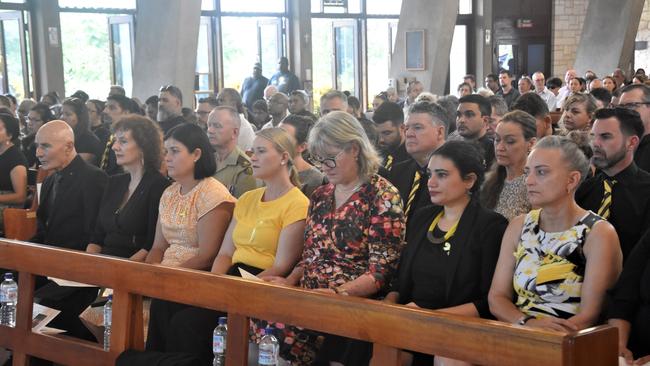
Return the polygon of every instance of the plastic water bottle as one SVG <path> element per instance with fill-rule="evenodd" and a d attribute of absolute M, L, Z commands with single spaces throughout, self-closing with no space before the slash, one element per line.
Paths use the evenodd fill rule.
<path fill-rule="evenodd" d="M 264 335 L 261 339 L 259 344 L 258 365 L 271 365 L 276 366 L 278 362 L 278 357 L 279 343 L 277 339 L 273 334 L 273 330 L 271 327 L 267 327 L 264 332 Z"/>
<path fill-rule="evenodd" d="M 227 317 L 219 317 L 218 326 L 214 329 L 213 334 L 213 351 L 214 357 L 213 362 L 213 366 L 224 366 L 225 364 L 226 345 L 227 339 Z"/>
<path fill-rule="evenodd" d="M 4 280 L 0 285 L 0 324 L 11 327 L 15 327 L 16 317 L 16 308 L 18 297 L 18 287 L 16 282 L 14 281 L 12 273 L 5 273 Z"/>
<path fill-rule="evenodd" d="M 103 312 L 104 320 L 104 350 L 108 351 L 110 347 L 111 328 L 112 320 L 112 295 L 108 295 L 108 300 L 104 306 Z"/>

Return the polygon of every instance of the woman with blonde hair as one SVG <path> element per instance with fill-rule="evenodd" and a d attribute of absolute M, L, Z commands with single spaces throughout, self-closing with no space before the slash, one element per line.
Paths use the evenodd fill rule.
<path fill-rule="evenodd" d="M 348 113 L 336 111 L 323 116 L 309 134 L 309 145 L 316 166 L 322 169 L 329 183 L 314 190 L 306 223 L 305 244 L 301 260 L 289 276 L 263 276 L 266 280 L 291 286 L 297 286 L 332 295 L 373 298 L 386 288 L 396 270 L 397 264 L 404 241 L 404 218 L 401 199 L 397 189 L 388 181 L 377 174 L 380 162 L 379 155 L 368 139 L 361 124 Z M 283 356 L 290 357 L 292 364 L 300 365 L 316 358 L 317 362 L 340 362 L 347 365 L 365 364 L 369 360 L 368 346 L 360 342 L 306 330 L 306 336 L 300 335 L 303 330 L 288 326 L 287 333 L 299 333 L 288 338 L 294 340 Z M 324 338 L 322 349 L 315 345 Z"/>

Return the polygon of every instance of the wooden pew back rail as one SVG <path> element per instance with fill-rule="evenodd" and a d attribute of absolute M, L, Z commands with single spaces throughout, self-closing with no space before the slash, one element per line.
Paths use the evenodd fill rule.
<path fill-rule="evenodd" d="M 227 351 L 227 364 L 247 366 L 248 326 L 250 317 L 273 320 L 339 335 L 370 341 L 375 344 L 372 365 L 399 365 L 399 348 L 460 359 L 483 365 L 518 365 L 609 366 L 617 363 L 617 333 L 615 327 L 601 326 L 568 335 L 555 332 L 529 329 L 499 322 L 468 318 L 386 304 L 371 300 L 313 293 L 308 291 L 196 271 L 163 267 L 9 240 L 0 240 L 0 267 L 19 271 L 19 297 L 16 328 L 0 327 L 0 346 L 14 350 L 14 365 L 28 366 L 30 355 L 67 365 L 113 365 L 118 355 L 125 349 L 143 349 L 142 296 L 148 296 L 228 312 L 229 333 Z M 110 351 L 104 351 L 100 345 L 65 337 L 36 334 L 31 329 L 34 275 L 46 275 L 114 289 L 112 333 Z"/>

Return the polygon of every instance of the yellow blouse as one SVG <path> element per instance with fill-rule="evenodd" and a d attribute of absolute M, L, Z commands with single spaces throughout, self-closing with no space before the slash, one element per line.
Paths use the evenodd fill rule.
<path fill-rule="evenodd" d="M 231 195 L 225 186 L 211 176 L 202 180 L 189 192 L 185 194 L 180 193 L 181 186 L 176 182 L 165 190 L 160 200 L 159 211 L 159 218 L 163 236 L 170 245 L 165 251 L 161 264 L 169 266 L 177 266 L 198 254 L 199 249 L 197 225 L 199 220 L 210 211 L 222 203 L 227 202 L 236 203 L 236 198 Z"/>
<path fill-rule="evenodd" d="M 275 260 L 279 237 L 282 229 L 291 224 L 306 218 L 309 204 L 309 200 L 298 188 L 294 187 L 282 196 L 274 200 L 263 202 L 262 198 L 265 191 L 265 187 L 245 192 L 239 199 L 234 210 L 234 217 L 237 221 L 232 237 L 235 248 L 231 263 L 242 263 L 262 269 L 266 269 L 272 266 Z"/>

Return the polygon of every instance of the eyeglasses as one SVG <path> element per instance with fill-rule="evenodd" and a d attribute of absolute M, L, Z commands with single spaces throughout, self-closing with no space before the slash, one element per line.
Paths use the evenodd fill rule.
<path fill-rule="evenodd" d="M 326 158 L 322 159 L 318 157 L 315 156 L 313 161 L 314 165 L 315 166 L 320 169 L 324 166 L 328 167 L 328 168 L 332 169 L 336 168 L 337 164 L 337 160 L 340 156 L 345 150 L 342 150 L 337 154 L 333 157 Z"/>
<path fill-rule="evenodd" d="M 650 102 L 630 102 L 632 103 L 619 104 L 618 107 L 626 109 L 633 110 L 637 109 L 639 106 L 644 105 L 650 105 Z"/>

